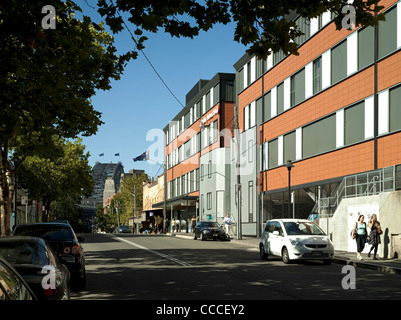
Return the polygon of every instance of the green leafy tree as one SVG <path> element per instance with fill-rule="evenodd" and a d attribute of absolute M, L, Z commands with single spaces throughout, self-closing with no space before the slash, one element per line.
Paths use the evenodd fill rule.
<path fill-rule="evenodd" d="M 74 13 L 81 10 L 73 1 L 48 0 L 45 4 L 54 6 L 57 15 L 56 29 L 44 29 L 41 21 L 46 17 L 42 13 L 43 1 L 21 0 L 1 0 L 0 5 L 0 120 L 0 235 L 6 235 L 10 233 L 9 225 L 13 194 L 15 188 L 13 178 L 16 172 L 27 157 L 44 151 L 54 135 L 66 138 L 73 138 L 95 134 L 102 122 L 100 113 L 92 107 L 91 98 L 98 90 L 109 90 L 111 80 L 118 80 L 128 60 L 136 56 L 134 52 L 118 56 L 113 43 L 113 37 L 107 33 L 102 25 L 94 24 L 89 17 L 84 16 L 82 20 L 75 19 Z M 17 160 L 13 164 L 10 158 Z"/>
<path fill-rule="evenodd" d="M 44 204 L 45 208 L 45 212 L 50 212 L 51 205 L 54 201 L 58 201 L 59 206 L 52 207 L 58 209 L 53 212 L 53 217 L 71 219 L 74 213 L 78 214 L 77 209 L 70 208 L 79 202 L 82 197 L 88 196 L 93 192 L 94 184 L 88 159 L 90 154 L 85 152 L 85 147 L 80 138 L 75 141 L 67 140 L 54 136 L 51 142 L 43 153 L 32 156 L 27 156 L 20 169 L 19 178 L 21 186 L 28 189 L 29 195 L 38 201 L 41 200 Z M 69 205 L 63 211 L 60 204 Z M 46 215 L 43 220 L 48 218 Z"/>
<path fill-rule="evenodd" d="M 98 224 L 98 228 L 102 231 L 108 232 L 112 232 L 113 230 L 113 226 L 115 227 L 117 224 L 117 216 L 111 212 L 108 212 L 104 213 L 104 209 L 102 205 L 100 204 L 99 204 L 96 209 L 97 220 Z"/>
<path fill-rule="evenodd" d="M 120 223 L 128 225 L 128 219 L 134 216 L 134 208 L 135 206 L 137 217 L 142 210 L 143 206 L 143 182 L 148 178 L 146 174 L 140 175 L 134 175 L 125 177 L 119 191 L 113 199 L 114 201 L 118 201 L 118 205 L 120 214 Z"/>
<path fill-rule="evenodd" d="M 302 32 L 292 19 L 288 19 L 290 14 L 300 15 L 305 18 L 314 18 L 326 11 L 332 12 L 336 15 L 335 22 L 337 30 L 343 29 L 343 21 L 348 17 L 349 11 L 343 12 L 343 8 L 349 5 L 348 0 L 218 0 L 207 0 L 202 2 L 195 0 L 167 0 L 163 1 L 155 0 L 98 0 L 98 12 L 103 16 L 113 32 L 119 32 L 126 27 L 125 22 L 121 17 L 122 13 L 129 16 L 127 20 L 135 26 L 137 50 L 142 50 L 147 39 L 144 33 L 155 33 L 163 30 L 175 37 L 193 37 L 198 35 L 200 31 L 208 31 L 216 24 L 234 22 L 236 26 L 232 39 L 249 47 L 248 51 L 250 55 L 256 54 L 259 58 L 266 58 L 269 53 L 281 50 L 286 54 L 298 54 L 298 46 L 296 39 Z M 385 16 L 379 12 L 384 8 L 377 5 L 381 0 L 354 0 L 352 4 L 355 11 L 356 26 L 365 25 L 374 25 Z"/>

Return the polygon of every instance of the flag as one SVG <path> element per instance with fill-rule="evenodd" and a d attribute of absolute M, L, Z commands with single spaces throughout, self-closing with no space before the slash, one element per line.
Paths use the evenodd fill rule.
<path fill-rule="evenodd" d="M 120 154 L 118 153 L 116 153 L 115 156 L 120 156 Z"/>
<path fill-rule="evenodd" d="M 146 151 L 139 156 L 135 158 L 133 158 L 133 160 L 134 162 L 139 161 L 144 161 L 148 160 L 148 151 Z"/>
<path fill-rule="evenodd" d="M 99 154 L 100 157 L 105 155 L 103 154 L 105 153 L 103 153 Z"/>

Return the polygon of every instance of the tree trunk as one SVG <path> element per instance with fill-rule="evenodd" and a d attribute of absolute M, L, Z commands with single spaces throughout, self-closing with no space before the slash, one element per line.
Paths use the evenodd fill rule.
<path fill-rule="evenodd" d="M 1 163 L 2 167 L 0 171 L 0 177 L 1 181 L 0 190 L 0 236 L 6 236 L 10 235 L 10 219 L 12 207 L 13 192 L 15 188 L 14 189 L 14 184 L 11 177 L 12 173 L 8 168 L 8 164 Z"/>

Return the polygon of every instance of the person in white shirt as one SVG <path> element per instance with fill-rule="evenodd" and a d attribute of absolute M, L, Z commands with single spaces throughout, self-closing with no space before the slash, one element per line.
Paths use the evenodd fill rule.
<path fill-rule="evenodd" d="M 228 212 L 225 218 L 224 219 L 224 223 L 227 236 L 229 233 L 229 228 L 232 222 L 232 218 L 231 220 L 230 215 Z"/>

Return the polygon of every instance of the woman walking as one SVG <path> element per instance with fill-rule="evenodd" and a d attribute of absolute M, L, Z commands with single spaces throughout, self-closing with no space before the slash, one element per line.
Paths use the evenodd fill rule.
<path fill-rule="evenodd" d="M 359 260 L 363 260 L 361 253 L 363 250 L 366 242 L 367 234 L 367 227 L 365 222 L 364 221 L 364 216 L 360 215 L 357 222 L 356 222 L 352 232 L 352 239 L 356 239 L 357 249 L 357 257 Z"/>
<path fill-rule="evenodd" d="M 368 223 L 368 225 L 371 231 L 370 230 L 369 239 L 369 244 L 371 244 L 371 247 L 368 256 L 369 258 L 372 251 L 373 250 L 374 251 L 374 255 L 373 260 L 378 260 L 376 254 L 377 256 L 378 245 L 381 243 L 380 236 L 382 233 L 381 227 L 379 221 L 377 221 L 377 217 L 374 213 Z"/>

